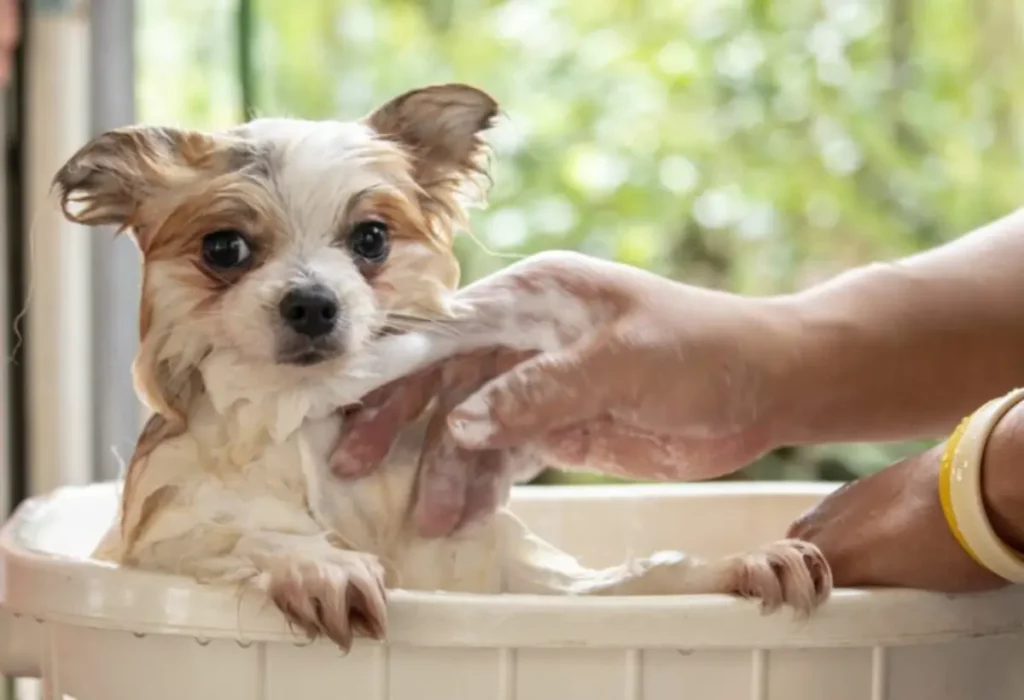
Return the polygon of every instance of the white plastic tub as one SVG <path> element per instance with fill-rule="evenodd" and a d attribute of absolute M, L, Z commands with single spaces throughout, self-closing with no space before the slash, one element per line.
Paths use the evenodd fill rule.
<path fill-rule="evenodd" d="M 762 617 L 753 603 L 720 596 L 576 599 L 393 592 L 390 605 L 390 642 L 385 645 L 361 639 L 347 658 L 327 642 L 303 646 L 274 609 L 229 590 L 200 586 L 182 579 L 122 571 L 83 560 L 115 512 L 113 485 L 66 489 L 24 505 L 0 532 L 2 562 L 0 672 L 43 678 L 44 698 L 87 700 L 678 700 L 1014 700 L 1024 698 L 1024 594 L 1019 588 L 981 596 L 951 597 L 906 591 L 841 591 L 811 620 L 795 623 L 788 612 Z M 673 547 L 705 555 L 753 547 L 781 534 L 792 518 L 828 491 L 828 486 L 791 484 L 733 484 L 643 487 L 546 487 L 518 490 L 513 507 L 542 535 L 593 564 L 614 564 L 629 554 Z"/>

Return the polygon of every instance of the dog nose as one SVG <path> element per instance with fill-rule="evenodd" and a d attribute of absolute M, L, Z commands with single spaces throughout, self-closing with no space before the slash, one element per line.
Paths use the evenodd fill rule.
<path fill-rule="evenodd" d="M 297 333 L 313 338 L 329 334 L 336 326 L 339 313 L 339 306 L 336 296 L 329 290 L 324 287 L 318 285 L 292 289 L 282 299 L 279 306 L 280 313 L 286 324 Z"/>

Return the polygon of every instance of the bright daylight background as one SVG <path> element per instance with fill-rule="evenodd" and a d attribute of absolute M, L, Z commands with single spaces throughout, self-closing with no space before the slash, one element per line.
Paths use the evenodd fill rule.
<path fill-rule="evenodd" d="M 306 0 L 139 0 L 137 26 L 138 120 L 206 127 L 229 125 L 250 113 L 322 118 L 359 116 L 407 88 L 455 79 L 481 86 L 499 99 L 509 118 L 494 137 L 496 182 L 489 210 L 474 215 L 474 232 L 492 253 L 465 237 L 459 246 L 467 281 L 508 263 L 501 255 L 567 247 L 624 261 L 692 282 L 757 294 L 791 291 L 859 263 L 910 254 L 961 234 L 1020 205 L 1024 196 L 1024 23 L 1015 2 L 1002 0 Z M 916 445 L 867 445 L 777 451 L 739 477 L 846 479 L 882 466 Z"/>

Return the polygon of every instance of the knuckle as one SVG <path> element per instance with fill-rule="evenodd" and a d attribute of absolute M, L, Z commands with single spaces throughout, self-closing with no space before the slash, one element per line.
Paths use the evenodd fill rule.
<path fill-rule="evenodd" d="M 531 285 L 553 280 L 564 281 L 578 276 L 582 270 L 591 269 L 594 265 L 593 260 L 585 255 L 574 251 L 549 250 L 534 254 L 507 267 L 493 279 L 498 283 L 504 285 L 510 282 L 514 285 Z"/>
<path fill-rule="evenodd" d="M 591 262 L 586 255 L 575 251 L 557 250 L 549 250 L 535 254 L 523 261 L 523 267 L 532 269 L 530 271 L 560 272 L 565 270 L 587 265 Z"/>
<path fill-rule="evenodd" d="M 791 523 L 786 533 L 786 539 L 809 540 L 814 534 L 816 529 L 814 526 L 816 511 L 812 510 L 803 514 Z"/>

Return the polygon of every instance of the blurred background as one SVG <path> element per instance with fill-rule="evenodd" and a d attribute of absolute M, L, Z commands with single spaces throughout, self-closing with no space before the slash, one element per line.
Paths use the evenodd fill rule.
<path fill-rule="evenodd" d="M 507 116 L 493 136 L 496 155 L 491 207 L 473 215 L 475 238 L 463 237 L 459 246 L 467 281 L 506 265 L 512 256 L 552 248 L 571 248 L 637 265 L 683 280 L 753 294 L 787 293 L 854 265 L 904 255 L 948 240 L 1020 205 L 1024 188 L 1024 18 L 1016 0 L 304 0 L 49 0 L 22 4 L 24 29 L 3 114 L 5 135 L 2 320 L 5 362 L 2 380 L 4 505 L 63 483 L 114 478 L 132 447 L 142 415 L 130 384 L 129 365 L 135 349 L 138 264 L 131 242 L 100 232 L 91 234 L 61 222 L 46 192 L 51 175 L 75 149 L 101 130 L 138 121 L 204 128 L 222 127 L 255 115 L 354 118 L 410 87 L 450 80 L 474 83 L 498 97 Z M 767 456 L 735 478 L 847 479 L 879 468 L 921 444 L 886 444 L 786 449 Z M 547 473 L 542 482 L 579 478 Z"/>

